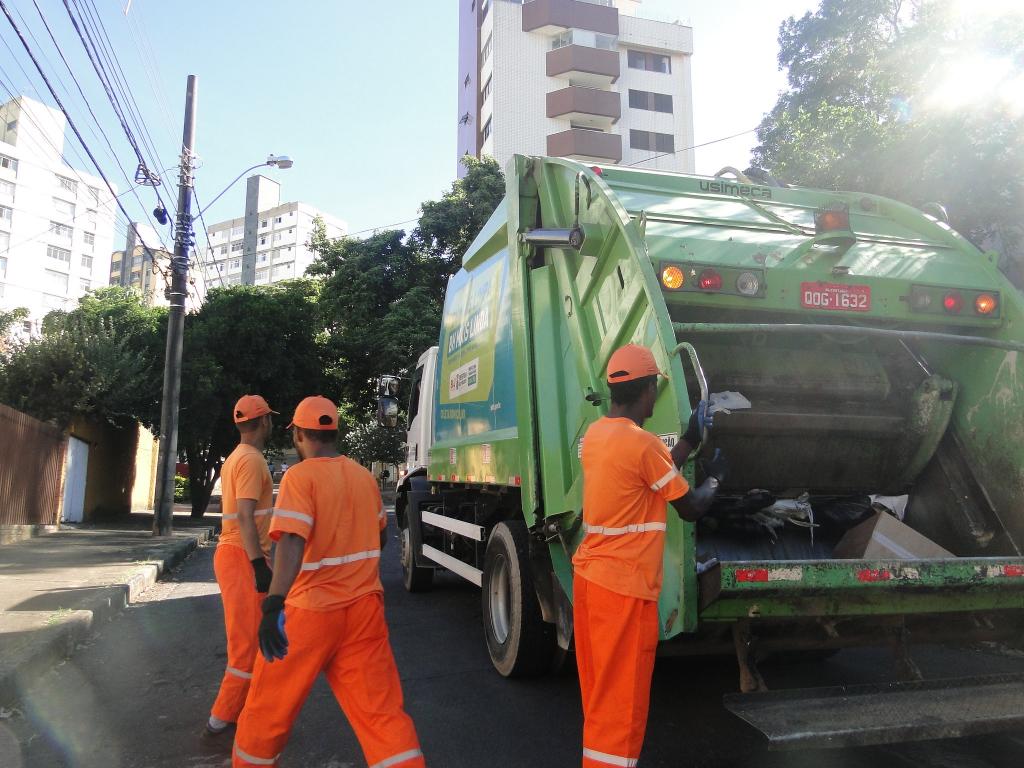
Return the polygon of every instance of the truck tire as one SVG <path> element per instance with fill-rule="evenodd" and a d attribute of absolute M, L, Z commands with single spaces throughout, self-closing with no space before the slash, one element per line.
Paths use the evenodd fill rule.
<path fill-rule="evenodd" d="M 416 565 L 413 542 L 420 537 L 413 538 L 411 526 L 420 524 L 418 511 L 409 509 L 403 517 L 399 527 L 400 551 L 400 557 L 403 573 L 403 584 L 407 592 L 413 593 L 429 591 L 432 586 L 434 572 L 433 568 Z"/>
<path fill-rule="evenodd" d="M 492 531 L 486 548 L 482 580 L 482 608 L 485 637 L 492 662 L 499 673 L 506 677 L 524 677 L 542 674 L 550 670 L 556 645 L 554 626 L 543 621 L 529 566 L 529 540 L 525 524 L 520 521 L 506 521 L 498 524 Z"/>

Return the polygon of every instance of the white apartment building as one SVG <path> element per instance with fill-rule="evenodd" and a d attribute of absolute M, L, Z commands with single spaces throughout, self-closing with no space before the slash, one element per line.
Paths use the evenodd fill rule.
<path fill-rule="evenodd" d="M 641 0 L 460 0 L 459 108 L 458 155 L 492 156 L 504 167 L 513 153 L 564 156 L 587 162 L 628 164 L 651 169 L 690 172 L 694 171 L 691 69 L 692 28 L 681 24 L 646 19 L 639 15 Z"/>
<path fill-rule="evenodd" d="M 260 174 L 247 178 L 246 213 L 243 217 L 215 223 L 208 228 L 209 241 L 204 262 L 196 273 L 205 277 L 207 288 L 247 284 L 265 285 L 302 276 L 315 257 L 307 246 L 313 231 L 313 221 L 317 216 L 324 220 L 328 238 L 336 238 L 347 234 L 347 223 L 304 202 L 280 202 L 280 187 L 278 183 Z"/>
<path fill-rule="evenodd" d="M 43 316 L 54 309 L 71 310 L 88 290 L 107 284 L 110 254 L 113 249 L 115 203 L 101 178 L 68 166 L 63 159 L 66 120 L 61 112 L 23 95 L 0 106 L 0 306 L 8 310 L 24 306 L 30 313 L 22 328 L 15 330 L 20 335 L 38 334 Z"/>

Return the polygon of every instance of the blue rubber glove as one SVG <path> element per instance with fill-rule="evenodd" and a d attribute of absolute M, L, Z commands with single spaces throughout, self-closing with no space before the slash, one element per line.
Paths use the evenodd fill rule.
<path fill-rule="evenodd" d="M 263 600 L 262 607 L 263 616 L 259 626 L 258 634 L 260 649 L 267 662 L 272 662 L 276 659 L 282 659 L 288 654 L 288 641 L 285 631 L 284 597 L 280 595 L 270 595 Z"/>
<path fill-rule="evenodd" d="M 702 437 L 705 429 L 710 430 L 713 426 L 714 415 L 709 409 L 708 401 L 700 400 L 697 405 L 692 411 L 687 428 L 682 438 L 692 449 L 696 449 L 702 441 Z"/>

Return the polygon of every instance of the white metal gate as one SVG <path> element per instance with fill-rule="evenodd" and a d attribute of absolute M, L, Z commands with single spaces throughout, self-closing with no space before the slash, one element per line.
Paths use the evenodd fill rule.
<path fill-rule="evenodd" d="M 70 523 L 82 522 L 83 518 L 89 451 L 88 443 L 74 437 L 69 437 L 66 458 L 65 483 L 62 510 L 62 521 Z"/>

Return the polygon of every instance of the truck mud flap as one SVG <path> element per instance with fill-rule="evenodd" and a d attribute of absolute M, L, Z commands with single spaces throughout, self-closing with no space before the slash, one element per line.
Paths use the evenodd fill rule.
<path fill-rule="evenodd" d="M 773 749 L 845 747 L 969 736 L 1024 727 L 1024 674 L 977 677 L 789 690 L 746 694 L 728 694 L 723 699 L 724 707 L 764 734 Z"/>

